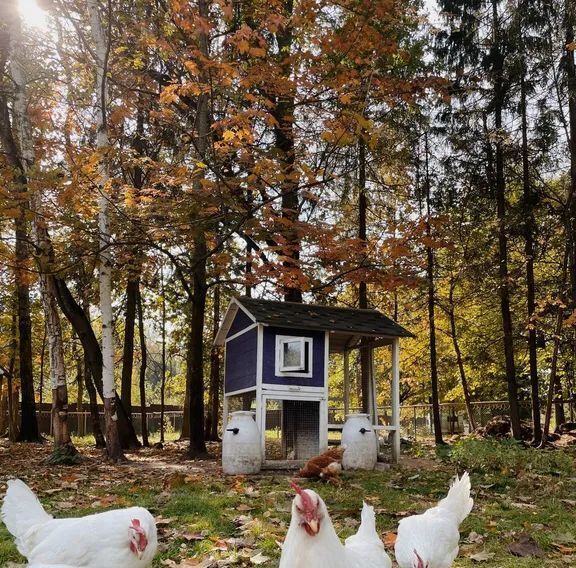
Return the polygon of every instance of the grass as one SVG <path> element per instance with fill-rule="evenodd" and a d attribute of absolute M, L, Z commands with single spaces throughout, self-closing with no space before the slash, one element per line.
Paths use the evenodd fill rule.
<path fill-rule="evenodd" d="M 416 446 L 405 456 L 403 466 L 380 472 L 344 473 L 340 486 L 309 483 L 325 500 L 337 530 L 342 538 L 355 532 L 362 499 L 376 506 L 379 532 L 394 531 L 401 516 L 423 511 L 445 495 L 451 475 L 465 468 L 471 472 L 475 502 L 474 510 L 461 527 L 462 546 L 454 567 L 518 568 L 576 566 L 576 487 L 573 467 L 575 455 L 567 450 L 542 451 L 526 449 L 511 443 L 464 440 L 443 451 L 439 458 L 431 447 Z M 0 479 L 16 474 L 31 481 L 48 510 L 57 516 L 72 516 L 91 513 L 108 508 L 138 504 L 149 508 L 158 519 L 161 533 L 161 548 L 153 566 L 158 567 L 192 557 L 237 558 L 236 566 L 250 566 L 249 558 L 259 551 L 270 559 L 263 567 L 277 566 L 280 551 L 277 542 L 283 539 L 289 522 L 291 494 L 287 485 L 288 474 L 269 474 L 249 477 L 227 478 L 222 476 L 216 461 L 198 462 L 182 461 L 182 447 L 172 443 L 165 451 L 145 450 L 133 456 L 133 462 L 127 466 L 103 466 L 94 452 L 83 466 L 51 468 L 41 465 L 42 456 L 49 448 L 14 446 L 0 454 L 0 459 L 9 454 L 8 467 Z M 531 534 L 546 554 L 544 559 L 514 557 L 506 550 L 521 532 Z M 11 561 L 22 561 L 4 527 L 0 525 L 0 567 Z M 480 551 L 494 556 L 480 563 L 469 558 Z M 473 531 L 482 542 L 469 544 L 464 541 Z"/>

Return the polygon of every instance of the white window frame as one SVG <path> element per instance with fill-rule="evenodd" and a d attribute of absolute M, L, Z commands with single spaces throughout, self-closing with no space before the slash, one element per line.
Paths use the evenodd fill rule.
<path fill-rule="evenodd" d="M 313 374 L 313 338 L 309 337 L 298 336 L 276 335 L 276 339 L 275 350 L 276 354 L 275 361 L 275 375 L 278 376 L 312 378 Z M 301 345 L 301 350 L 302 358 L 300 366 L 287 367 L 283 365 L 283 345 L 288 342 L 297 342 L 298 340 Z M 308 353 L 309 357 L 308 366 L 308 372 L 304 371 L 305 363 L 305 345 L 308 344 Z"/>

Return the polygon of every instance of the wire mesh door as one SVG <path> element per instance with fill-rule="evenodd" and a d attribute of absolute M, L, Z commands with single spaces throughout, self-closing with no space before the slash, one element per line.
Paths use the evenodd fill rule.
<path fill-rule="evenodd" d="M 265 421 L 266 437 L 265 460 L 306 460 L 318 454 L 320 446 L 320 401 L 302 400 L 267 399 Z"/>

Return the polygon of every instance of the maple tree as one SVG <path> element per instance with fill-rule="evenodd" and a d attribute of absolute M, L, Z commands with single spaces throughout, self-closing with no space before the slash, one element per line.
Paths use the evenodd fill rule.
<path fill-rule="evenodd" d="M 540 400 L 555 408 L 558 424 L 567 418 L 559 398 L 572 398 L 575 382 L 574 301 L 574 127 L 574 17 L 569 1 L 557 11 L 523 2 L 444 0 L 444 11 L 431 26 L 412 0 L 272 1 L 165 2 L 45 0 L 50 29 L 40 42 L 25 25 L 20 46 L 1 45 L 0 129 L 2 133 L 0 242 L 2 306 L 0 407 L 13 400 L 16 386 L 23 392 L 22 438 L 39 439 L 34 424 L 35 389 L 41 393 L 40 376 L 59 368 L 51 356 L 42 358 L 42 336 L 55 306 L 43 314 L 37 298 L 49 282 L 60 311 L 63 368 L 79 407 L 89 399 L 93 432 L 113 460 L 122 459 L 122 450 L 140 446 L 130 417 L 148 401 L 185 406 L 184 433 L 191 456 L 205 455 L 207 438 L 218 438 L 222 360 L 211 342 L 229 297 L 241 293 L 382 309 L 418 335 L 403 350 L 403 399 L 413 402 L 464 400 L 473 426 L 473 400 L 508 398 L 515 432 L 519 437 L 520 401 L 531 400 L 535 444 L 540 441 Z M 45 75 L 27 84 L 26 104 L 9 78 L 28 49 L 50 62 Z M 8 150 L 22 104 L 30 121 L 32 158 L 19 165 L 20 153 Z M 359 407 L 368 408 L 368 360 L 362 349 L 352 395 Z M 105 437 L 99 424 L 98 396 L 106 400 Z M 54 345 L 59 331 L 48 325 L 46 344 Z M 435 411 L 436 432 L 441 439 L 440 413 Z M 381 370 L 389 363 L 379 355 Z"/>

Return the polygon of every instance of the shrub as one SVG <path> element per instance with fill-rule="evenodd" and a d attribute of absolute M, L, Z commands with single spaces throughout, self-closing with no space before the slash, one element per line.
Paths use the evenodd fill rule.
<path fill-rule="evenodd" d="M 516 475 L 521 472 L 532 472 L 540 474 L 557 474 L 562 472 L 567 473 L 574 469 L 574 458 L 567 452 L 560 449 L 541 449 L 529 448 L 515 440 L 498 440 L 492 439 L 482 440 L 469 438 L 460 440 L 453 445 L 449 459 L 463 469 L 485 473 L 499 473 L 505 475 Z"/>

